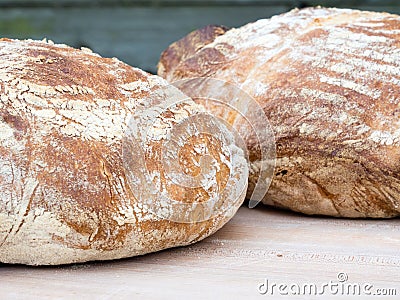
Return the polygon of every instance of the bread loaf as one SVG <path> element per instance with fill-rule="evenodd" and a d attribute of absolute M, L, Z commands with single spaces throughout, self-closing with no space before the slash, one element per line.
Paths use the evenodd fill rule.
<path fill-rule="evenodd" d="M 347 9 L 307 8 L 251 23 L 240 28 L 228 30 L 218 30 L 214 27 L 206 29 L 215 39 L 205 38 L 204 30 L 195 32 L 170 46 L 161 56 L 158 74 L 171 82 L 192 77 L 210 77 L 233 83 L 252 96 L 263 109 L 274 129 L 277 148 L 277 162 L 270 190 L 263 199 L 264 203 L 286 208 L 307 214 L 316 214 L 340 217 L 361 217 L 384 218 L 399 216 L 400 209 L 400 17 L 392 14 L 361 11 Z M 257 170 L 264 163 L 256 153 L 250 150 L 255 148 L 254 139 L 246 139 L 252 163 L 249 182 L 250 194 L 258 175 Z M 235 118 L 227 115 L 211 101 L 206 109 L 234 123 Z M 216 90 L 211 96 L 218 99 L 220 91 Z"/>
<path fill-rule="evenodd" d="M 128 66 L 116 59 L 103 58 L 87 49 L 80 50 L 43 41 L 0 39 L 0 262 L 36 265 L 54 265 L 99 260 L 107 260 L 139 255 L 171 247 L 187 245 L 205 238 L 220 228 L 231 218 L 243 201 L 247 186 L 247 164 L 242 152 L 234 143 L 234 138 L 228 129 L 181 92 L 167 84 L 165 80 Z"/>

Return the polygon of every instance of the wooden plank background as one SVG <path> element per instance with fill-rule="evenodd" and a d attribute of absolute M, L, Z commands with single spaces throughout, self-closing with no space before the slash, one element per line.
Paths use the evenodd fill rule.
<path fill-rule="evenodd" d="M 357 8 L 370 10 L 400 13 L 400 1 L 387 0 L 347 1 L 321 0 L 317 1 L 311 0 L 300 1 L 296 0 L 172 0 L 115 0 L 0 0 L 0 37 L 42 39 L 46 37 L 58 43 L 64 43 L 76 47 L 85 46 L 104 56 L 111 57 L 115 56 L 128 63 L 154 73 L 160 53 L 172 42 L 182 37 L 191 31 L 209 24 L 219 24 L 231 27 L 236 27 L 252 21 L 285 12 L 295 7 L 303 7 L 316 5 Z"/>

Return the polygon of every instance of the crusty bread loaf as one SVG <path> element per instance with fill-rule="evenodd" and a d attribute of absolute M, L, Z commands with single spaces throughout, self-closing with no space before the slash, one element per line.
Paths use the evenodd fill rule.
<path fill-rule="evenodd" d="M 214 34 L 214 40 L 202 39 L 204 31 L 195 32 L 169 47 L 162 55 L 159 65 L 159 74 L 171 82 L 186 78 L 206 76 L 234 83 L 255 98 L 264 110 L 275 131 L 277 148 L 277 160 L 275 173 L 270 190 L 263 201 L 267 204 L 288 208 L 299 212 L 334 216 L 383 218 L 398 216 L 400 211 L 400 17 L 396 15 L 344 9 L 308 8 L 291 12 L 249 24 L 237 29 L 232 29 L 221 35 Z M 254 153 L 249 183 L 250 193 L 257 176 L 257 169 L 264 163 Z M 221 113 L 212 102 L 207 108 L 213 112 Z M 249 139 L 246 144 L 250 150 L 254 148 L 254 140 Z M 196 40 L 196 47 L 189 46 L 192 40 Z M 211 96 L 218 98 L 218 90 Z M 180 47 L 187 47 L 188 52 L 183 51 Z M 229 121 L 233 123 L 234 119 L 230 114 Z"/>
<path fill-rule="evenodd" d="M 233 144 L 234 138 L 228 129 L 177 89 L 168 86 L 165 80 L 128 66 L 116 59 L 103 58 L 87 49 L 78 50 L 62 45 L 28 40 L 24 41 L 0 39 L 0 262 L 36 265 L 50 265 L 120 258 L 143 254 L 171 247 L 186 245 L 201 240 L 216 231 L 230 219 L 244 200 L 247 186 L 246 161 L 241 150 Z M 171 155 L 163 144 L 171 144 L 181 142 Z M 191 118 L 206 119 L 208 128 L 201 127 Z M 196 186 L 179 182 L 181 178 L 186 180 L 198 178 Z M 203 158 L 212 165 L 203 168 Z M 168 158 L 173 160 L 173 164 L 168 164 Z"/>

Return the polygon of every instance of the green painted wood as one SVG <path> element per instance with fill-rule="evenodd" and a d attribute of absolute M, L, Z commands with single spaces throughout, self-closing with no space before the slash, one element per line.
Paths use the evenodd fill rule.
<path fill-rule="evenodd" d="M 0 4 L 4 7 L 38 7 L 36 6 L 45 7 L 55 7 L 53 6 L 61 7 L 72 6 L 76 7 L 89 6 L 136 6 L 134 7 L 143 6 L 155 7 L 172 6 L 241 6 L 248 5 L 252 6 L 259 5 L 293 5 L 299 2 L 298 0 L 0 0 Z"/>

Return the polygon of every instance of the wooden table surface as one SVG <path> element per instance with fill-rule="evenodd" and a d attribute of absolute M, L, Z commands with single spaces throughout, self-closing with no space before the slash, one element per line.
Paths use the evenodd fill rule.
<path fill-rule="evenodd" d="M 260 207 L 253 209 L 242 207 L 234 219 L 215 235 L 197 244 L 184 248 L 178 248 L 140 257 L 110 262 L 93 263 L 59 267 L 45 268 L 5 265 L 0 265 L 0 299 L 187 299 L 254 299 L 271 298 L 316 299 L 313 289 L 311 297 L 307 285 L 315 285 L 318 293 L 323 293 L 323 299 L 344 299 L 347 291 L 341 292 L 341 287 L 347 289 L 350 284 L 359 285 L 362 289 L 368 284 L 367 292 L 397 293 L 397 296 L 381 297 L 379 299 L 400 299 L 400 220 L 350 220 L 316 217 L 309 217 L 270 208 Z M 299 289 L 302 294 L 291 297 L 280 295 L 287 293 L 291 295 Z M 337 284 L 336 288 L 331 286 L 323 288 L 330 281 Z M 367 299 L 362 290 L 358 299 Z M 279 290 L 278 285 L 287 285 Z M 268 292 L 265 285 L 268 280 Z M 271 290 L 273 283 L 275 288 Z"/>

